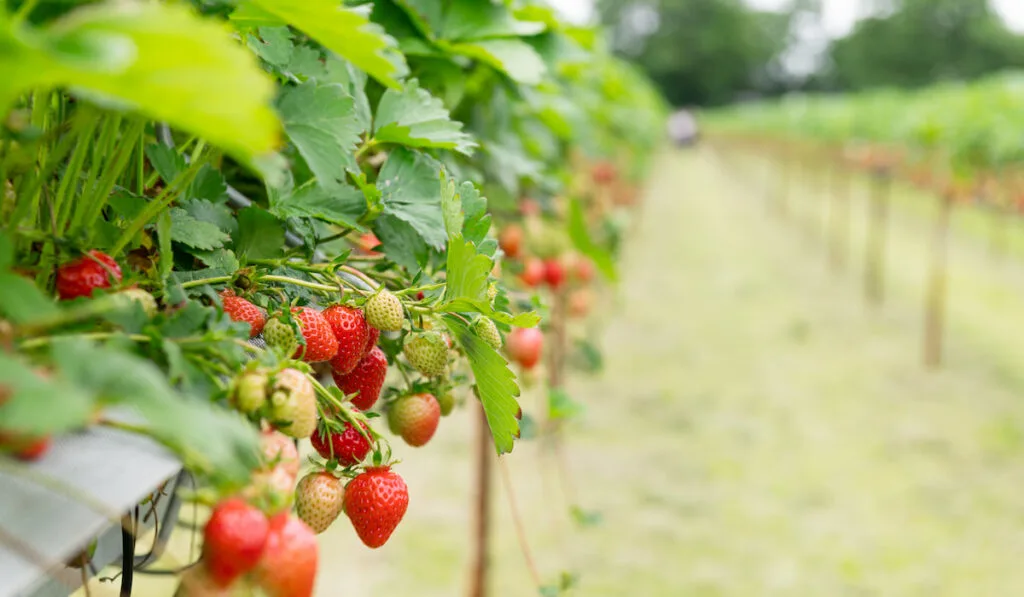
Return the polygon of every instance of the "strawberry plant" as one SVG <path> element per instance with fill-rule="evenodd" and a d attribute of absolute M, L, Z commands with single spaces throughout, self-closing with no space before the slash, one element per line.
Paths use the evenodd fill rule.
<path fill-rule="evenodd" d="M 497 453 L 510 453 L 521 432 L 520 386 L 502 350 L 527 370 L 539 362 L 541 315 L 565 311 L 566 297 L 591 281 L 594 269 L 614 281 L 614 256 L 623 231 L 616 207 L 630 204 L 660 134 L 664 106 L 636 70 L 609 54 L 598 29 L 569 25 L 541 1 L 236 1 L 52 3 L 0 1 L 0 117 L 0 449 L 22 456 L 51 437 L 102 424 L 148 435 L 177 454 L 202 487 L 194 497 L 214 506 L 201 565 L 182 576 L 182 594 L 208 594 L 212 587 L 257 586 L 270 595 L 310 595 L 318 562 L 314 537 L 345 514 L 367 546 L 383 546 L 415 500 L 402 481 L 395 455 L 375 417 L 385 411 L 396 434 L 414 447 L 428 443 L 456 402 L 479 401 Z M 301 481 L 295 447 L 286 438 L 311 441 L 320 457 Z"/>

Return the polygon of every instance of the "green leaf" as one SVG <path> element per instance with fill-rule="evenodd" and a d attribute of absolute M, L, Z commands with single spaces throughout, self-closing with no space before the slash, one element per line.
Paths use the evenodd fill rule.
<path fill-rule="evenodd" d="M 325 189 L 334 190 L 345 184 L 346 168 L 357 169 L 354 153 L 362 128 L 355 112 L 353 100 L 340 84 L 319 84 L 313 80 L 300 85 L 283 90 L 277 104 L 286 132 L 317 178 L 318 183 Z"/>
<path fill-rule="evenodd" d="M 457 313 L 480 313 L 499 323 L 511 326 L 525 328 L 534 327 L 541 322 L 541 316 L 535 312 L 526 312 L 515 315 L 502 311 L 495 310 L 486 299 L 475 300 L 466 298 L 460 298 L 446 302 L 437 309 L 442 312 Z"/>
<path fill-rule="evenodd" d="M 493 2 L 489 0 L 449 0 L 440 37 L 450 40 L 476 40 L 494 37 L 513 37 L 537 35 L 547 28 L 544 23 L 533 21 L 521 21 L 515 18 L 504 2 Z"/>
<path fill-rule="evenodd" d="M 515 82 L 527 85 L 535 85 L 541 82 L 546 72 L 546 67 L 542 59 L 530 45 L 518 39 L 488 39 L 471 42 L 447 45 L 449 52 L 470 57 L 489 65 L 503 73 Z"/>
<path fill-rule="evenodd" d="M 233 213 L 229 207 L 224 204 L 216 203 L 203 199 L 194 199 L 180 202 L 179 206 L 195 219 L 204 222 L 208 222 L 214 224 L 221 230 L 230 235 L 237 230 L 237 224 Z"/>
<path fill-rule="evenodd" d="M 591 259 L 599 271 L 609 280 L 615 282 L 617 278 L 613 256 L 606 250 L 595 243 L 590 236 L 585 215 L 580 204 L 577 200 L 571 200 L 569 204 L 568 225 L 568 233 L 574 245 L 579 252 Z"/>
<path fill-rule="evenodd" d="M 188 189 L 186 195 L 193 199 L 200 199 L 215 202 L 220 202 L 226 199 L 227 195 L 227 186 L 223 174 L 218 170 L 209 164 L 203 164 L 200 168 Z"/>
<path fill-rule="evenodd" d="M 441 174 L 441 202 L 442 212 L 445 228 L 450 242 L 460 236 L 465 218 L 462 209 L 462 204 L 460 196 L 456 191 L 455 181 L 448 179 L 446 172 L 442 169 Z"/>
<path fill-rule="evenodd" d="M 420 270 L 427 262 L 429 255 L 429 248 L 419 233 L 407 222 L 392 215 L 385 214 L 375 219 L 373 229 L 375 234 L 382 244 L 382 249 L 386 256 L 400 265 L 412 271 Z"/>
<path fill-rule="evenodd" d="M 420 88 L 417 80 L 413 79 L 406 83 L 405 89 L 398 91 L 389 89 L 382 95 L 376 114 L 376 129 L 374 135 L 376 142 L 391 143 L 412 147 L 425 147 L 454 150 L 465 155 L 471 155 L 476 144 L 470 135 L 461 130 L 463 126 L 461 122 L 451 120 L 448 111 L 439 99 L 432 96 L 427 90 Z"/>
<path fill-rule="evenodd" d="M 169 211 L 165 210 L 157 217 L 156 226 L 157 236 L 159 252 L 157 257 L 158 261 L 158 269 L 160 280 L 166 285 L 174 265 L 171 235 L 171 229 L 172 223 Z"/>
<path fill-rule="evenodd" d="M 160 370 L 151 362 L 116 349 L 78 340 L 56 342 L 53 349 L 54 361 L 59 364 L 61 375 L 68 381 L 100 397 L 108 404 L 127 403 L 146 420 L 147 433 L 177 453 L 191 470 L 235 484 L 244 483 L 257 463 L 258 436 L 256 430 L 240 416 L 210 403 L 185 399 L 171 388 Z"/>
<path fill-rule="evenodd" d="M 269 105 L 274 91 L 273 82 L 258 66 L 252 54 L 239 46 L 216 21 L 197 16 L 189 8 L 163 3 L 110 3 L 78 7 L 42 30 L 0 23 L 0 81 L 0 113 L 5 113 L 14 100 L 30 88 L 66 86 L 81 95 L 141 112 L 149 117 L 199 135 L 244 162 L 252 164 L 257 156 L 271 152 L 278 144 L 278 121 Z"/>
<path fill-rule="evenodd" d="M 462 239 L 460 234 L 449 240 L 447 254 L 447 272 L 445 296 L 448 303 L 457 299 L 467 299 L 471 301 L 486 301 L 489 274 L 493 267 L 493 261 L 487 257 L 478 253 L 475 246 L 470 242 Z"/>
<path fill-rule="evenodd" d="M 4 231 L 0 231 L 0 270 L 5 270 L 11 267 L 14 262 L 14 246 L 9 237 Z"/>
<path fill-rule="evenodd" d="M 175 180 L 178 175 L 188 167 L 185 158 L 172 147 L 166 145 L 162 144 L 151 144 L 146 146 L 145 153 L 148 160 L 163 180 L 168 184 Z"/>
<path fill-rule="evenodd" d="M 61 376 L 41 377 L 30 364 L 13 355 L 0 350 L 0 378 L 9 394 L 0 407 L 0 418 L 3 422 L 5 430 L 36 436 L 59 433 L 84 426 L 93 415 L 95 398 L 93 394 L 75 383 L 69 383 Z M 63 364 L 57 361 L 57 366 L 62 368 Z"/>
<path fill-rule="evenodd" d="M 207 250 L 221 247 L 231 238 L 212 223 L 198 220 L 191 215 L 186 210 L 179 207 L 170 209 L 171 221 L 171 236 L 172 240 L 195 248 Z"/>
<path fill-rule="evenodd" d="M 408 71 L 404 58 L 397 49 L 395 40 L 360 13 L 345 7 L 336 0 L 305 0 L 298 2 L 291 0 L 246 0 L 240 6 L 253 5 L 291 25 L 355 65 L 386 86 L 396 88 L 400 87 L 397 79 L 405 75 Z"/>
<path fill-rule="evenodd" d="M 447 239 L 441 209 L 441 196 L 438 181 L 440 177 L 440 164 L 428 156 L 402 148 L 398 148 L 391 152 L 378 177 L 376 185 L 381 191 L 385 214 L 393 216 L 404 221 L 411 226 L 427 245 L 437 249 L 442 248 Z"/>
<path fill-rule="evenodd" d="M 7 272 L 0 272 L 0 303 L 0 317 L 19 325 L 29 323 L 55 315 L 59 310 L 52 300 L 36 287 L 32 281 L 16 274 Z"/>
<path fill-rule="evenodd" d="M 583 405 L 573 400 L 563 388 L 550 388 L 548 396 L 548 420 L 557 421 L 562 421 L 571 419 L 580 416 L 585 410 Z"/>
<path fill-rule="evenodd" d="M 516 400 L 520 392 L 513 373 L 509 368 L 506 360 L 483 340 L 474 334 L 460 318 L 446 314 L 442 319 L 467 356 L 475 379 L 477 391 L 483 407 L 497 452 L 502 454 L 511 452 L 514 446 L 514 440 L 519 430 L 519 425 L 516 415 L 520 407 Z"/>
<path fill-rule="evenodd" d="M 485 252 L 481 245 L 484 241 L 491 226 L 491 218 L 487 211 L 487 199 L 481 195 L 479 191 L 472 182 L 466 181 L 461 184 L 458 191 L 465 217 L 463 228 L 463 236 L 475 244 L 480 252 Z M 489 254 L 493 255 L 493 251 Z"/>
<path fill-rule="evenodd" d="M 270 212 L 283 219 L 292 217 L 311 218 L 337 225 L 355 228 L 360 217 L 366 210 L 366 201 L 361 191 L 346 185 L 339 187 L 330 193 L 316 185 L 307 183 L 285 196 L 281 196 L 277 193 L 270 193 Z"/>
<path fill-rule="evenodd" d="M 241 259 L 261 259 L 276 258 L 282 254 L 285 237 L 284 228 L 275 216 L 258 207 L 248 207 L 238 212 L 238 232 L 235 238 L 235 254 Z"/>
<path fill-rule="evenodd" d="M 271 65 L 280 68 L 286 67 L 292 59 L 295 47 L 292 41 L 292 34 L 287 26 L 264 26 L 258 28 L 256 35 L 250 33 L 246 38 L 247 46 L 252 50 L 262 59 Z"/>
<path fill-rule="evenodd" d="M 213 251 L 194 251 L 193 254 L 209 268 L 215 269 L 229 273 L 239 270 L 240 264 L 232 251 L 225 249 L 218 249 Z"/>

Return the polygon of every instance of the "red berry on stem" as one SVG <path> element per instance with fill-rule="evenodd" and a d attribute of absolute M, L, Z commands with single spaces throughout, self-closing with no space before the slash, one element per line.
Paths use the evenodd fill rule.
<path fill-rule="evenodd" d="M 250 337 L 254 337 L 260 334 L 263 330 L 266 321 L 266 317 L 262 309 L 251 302 L 241 297 L 226 292 L 221 294 L 221 299 L 224 312 L 234 321 L 239 322 L 244 322 L 250 324 Z"/>
<path fill-rule="evenodd" d="M 516 224 L 510 224 L 501 231 L 498 239 L 500 248 L 510 259 L 516 259 L 520 255 L 524 234 L 522 227 Z"/>
<path fill-rule="evenodd" d="M 323 310 L 322 315 L 327 321 L 338 343 L 337 353 L 330 361 L 332 370 L 341 374 L 346 374 L 352 371 L 365 354 L 365 349 L 369 339 L 369 327 L 366 322 L 362 310 L 342 305 L 335 305 Z"/>
<path fill-rule="evenodd" d="M 311 443 L 314 449 L 324 458 L 329 460 L 333 458 L 343 467 L 352 466 L 361 462 L 368 456 L 372 447 L 370 440 L 365 437 L 350 423 L 346 422 L 341 433 L 322 428 L 315 432 L 311 438 Z M 364 431 L 369 429 L 363 425 Z"/>
<path fill-rule="evenodd" d="M 544 279 L 549 286 L 554 289 L 558 289 L 565 282 L 565 270 L 560 260 L 556 258 L 552 258 L 544 261 Z"/>
<path fill-rule="evenodd" d="M 527 287 L 536 287 L 544 280 L 546 273 L 546 268 L 544 262 L 538 258 L 534 257 L 526 258 L 523 271 L 520 275 L 521 280 Z"/>
<path fill-rule="evenodd" d="M 348 375 L 340 375 L 334 372 L 333 377 L 338 388 L 346 394 L 359 393 L 350 400 L 357 409 L 364 411 L 370 409 L 379 398 L 387 372 L 387 359 L 383 351 L 379 347 L 375 347 L 365 356 Z"/>
<path fill-rule="evenodd" d="M 363 473 L 356 477 L 347 485 L 344 500 L 344 508 L 356 532 L 365 545 L 371 548 L 378 548 L 385 544 L 403 518 L 409 503 L 408 489 L 404 480 L 386 466 L 369 468 Z"/>
<path fill-rule="evenodd" d="M 266 548 L 255 572 L 256 581 L 268 597 L 311 597 L 313 593 L 318 563 L 318 546 L 315 533 L 301 520 L 284 511 L 271 518 L 269 524 L 270 528 Z"/>
<path fill-rule="evenodd" d="M 111 287 L 111 278 L 118 284 L 122 279 L 122 273 L 120 267 L 112 257 L 99 251 L 93 250 L 83 257 L 79 259 L 65 264 L 58 269 L 56 277 L 56 287 L 59 297 L 63 300 L 68 300 L 80 297 L 90 297 L 96 289 Z"/>
<path fill-rule="evenodd" d="M 511 359 L 526 369 L 531 369 L 539 362 L 543 344 L 543 333 L 537 328 L 515 328 L 508 334 L 505 345 L 507 352 Z"/>
<path fill-rule="evenodd" d="M 204 531 L 203 558 L 205 565 L 214 581 L 221 587 L 226 587 L 235 581 L 238 577 L 254 568 L 259 562 L 268 543 L 268 534 L 270 527 L 267 518 L 263 512 L 239 498 L 232 498 L 221 502 L 215 507 Z"/>
<path fill-rule="evenodd" d="M 366 345 L 362 356 L 364 357 L 369 354 L 372 349 L 377 346 L 380 334 L 380 330 L 368 325 L 368 337 Z"/>
<path fill-rule="evenodd" d="M 408 445 L 415 447 L 424 446 L 434 435 L 437 429 L 441 415 L 441 408 L 435 397 L 431 394 L 423 393 L 403 397 L 393 403 L 390 407 L 388 413 L 389 426 L 393 433 L 399 434 Z"/>
<path fill-rule="evenodd" d="M 338 341 L 333 332 L 329 323 L 319 311 L 310 307 L 298 307 L 291 310 L 298 322 L 302 335 L 305 340 L 305 347 L 300 346 L 292 357 L 310 363 L 328 361 L 336 355 L 338 350 Z"/>

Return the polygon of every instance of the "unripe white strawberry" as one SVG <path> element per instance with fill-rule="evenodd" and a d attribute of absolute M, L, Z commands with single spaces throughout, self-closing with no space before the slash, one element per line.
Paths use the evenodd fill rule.
<path fill-rule="evenodd" d="M 364 308 L 365 319 L 370 326 L 382 331 L 400 331 L 404 320 L 404 312 L 400 299 L 386 289 L 381 291 L 367 299 Z"/>
<path fill-rule="evenodd" d="M 314 386 L 305 374 L 295 369 L 285 369 L 274 375 L 272 391 L 270 397 L 272 420 L 280 431 L 291 437 L 301 439 L 310 437 L 317 427 L 317 405 Z"/>
<path fill-rule="evenodd" d="M 295 492 L 295 508 L 297 516 L 311 528 L 317 534 L 322 533 L 335 521 L 343 510 L 344 496 L 344 487 L 340 479 L 325 471 L 309 473 L 300 480 Z"/>
<path fill-rule="evenodd" d="M 426 377 L 436 377 L 443 374 L 447 366 L 448 346 L 441 334 L 431 331 L 411 335 L 407 339 L 403 351 L 410 364 Z"/>

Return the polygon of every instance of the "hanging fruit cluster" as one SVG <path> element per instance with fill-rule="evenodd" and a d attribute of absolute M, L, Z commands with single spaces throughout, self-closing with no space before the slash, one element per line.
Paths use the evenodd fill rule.
<path fill-rule="evenodd" d="M 314 536 L 345 515 L 367 547 L 381 547 L 399 524 L 411 501 L 383 428 L 412 449 L 427 445 L 459 402 L 480 401 L 498 453 L 510 452 L 520 432 L 519 384 L 504 355 L 527 370 L 538 364 L 543 346 L 537 303 L 521 291 L 539 285 L 580 290 L 610 256 L 591 238 L 581 206 L 560 198 L 562 217 L 518 197 L 528 194 L 547 200 L 571 193 L 576 147 L 627 161 L 638 174 L 659 140 L 664 107 L 645 79 L 606 50 L 599 29 L 569 25 L 542 2 L 339 2 L 335 0 L 193 0 L 185 2 L 22 3 L 16 12 L 0 4 L 0 73 L 6 73 L 0 103 L 0 449 L 24 458 L 45 458 L 48 439 L 104 425 L 146 434 L 176 453 L 201 486 L 195 497 L 212 506 L 201 563 L 181 579 L 184 596 L 255 585 L 269 595 L 309 596 L 318 564 Z M 495 234 L 491 215 L 521 212 L 535 216 Z M 311 468 L 301 466 L 295 441 L 308 441 L 317 455 Z M 590 299 L 574 293 L 574 312 L 585 313 Z"/>

